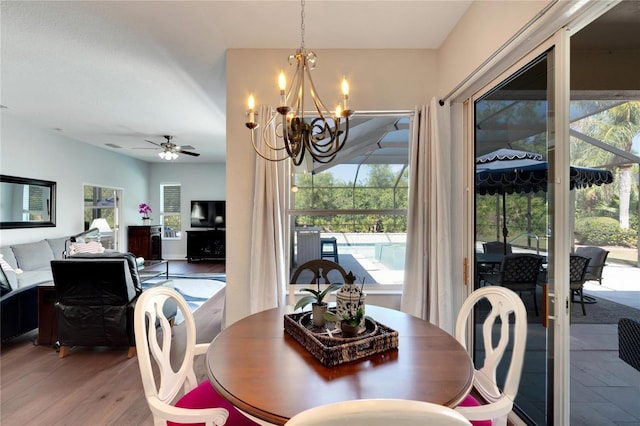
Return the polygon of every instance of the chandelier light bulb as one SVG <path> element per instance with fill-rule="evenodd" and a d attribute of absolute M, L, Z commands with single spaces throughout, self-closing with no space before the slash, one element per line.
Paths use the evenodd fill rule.
<path fill-rule="evenodd" d="M 286 87 L 286 79 L 283 71 L 281 71 L 279 75 L 278 80 L 280 92 L 280 105 L 285 107 L 286 103 L 285 91 Z"/>
<path fill-rule="evenodd" d="M 346 112 L 348 109 L 349 87 L 348 83 L 345 77 L 343 77 L 342 83 L 343 103 L 343 107 Z"/>
<path fill-rule="evenodd" d="M 250 93 L 248 100 L 248 104 L 249 122 L 254 124 L 255 120 L 255 101 L 254 96 Z"/>

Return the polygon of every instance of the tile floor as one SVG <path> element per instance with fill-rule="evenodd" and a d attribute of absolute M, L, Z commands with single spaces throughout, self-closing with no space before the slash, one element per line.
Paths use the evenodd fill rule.
<path fill-rule="evenodd" d="M 618 341 L 617 324 L 574 324 L 571 326 L 570 357 L 571 372 L 570 376 L 571 384 L 570 395 L 571 411 L 570 416 L 571 426 L 594 425 L 600 426 L 611 425 L 640 425 L 640 372 L 618 358 Z M 591 294 L 640 309 L 640 269 L 619 266 L 611 264 L 605 267 L 602 286 L 592 282 L 585 285 L 585 294 Z"/>

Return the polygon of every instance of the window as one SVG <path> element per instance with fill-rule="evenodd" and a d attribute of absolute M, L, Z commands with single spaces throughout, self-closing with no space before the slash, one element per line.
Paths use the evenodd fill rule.
<path fill-rule="evenodd" d="M 360 283 L 385 285 L 401 285 L 404 280 L 404 268 L 406 244 L 409 172 L 408 165 L 408 117 L 376 117 L 366 121 L 366 125 L 376 129 L 376 134 L 369 133 L 363 137 L 350 137 L 348 144 L 335 160 L 326 165 L 316 165 L 312 173 L 296 172 L 293 177 L 292 207 L 290 213 L 292 228 L 292 269 L 309 260 L 321 257 L 336 261 L 348 272 L 352 271 Z M 337 249 L 337 257 L 333 256 L 334 242 Z M 358 135 L 352 127 L 352 134 Z"/>
<path fill-rule="evenodd" d="M 100 231 L 100 241 L 105 248 L 118 250 L 119 238 L 118 240 L 120 218 L 119 213 L 120 201 L 123 190 L 114 188 L 89 185 L 84 185 L 83 189 L 84 197 L 84 230 L 88 230 L 91 226 L 95 227 L 94 221 L 101 218 L 106 220 L 110 229 Z"/>
<path fill-rule="evenodd" d="M 166 239 L 181 239 L 181 186 L 178 184 L 161 184 L 161 222 L 163 226 L 163 237 Z"/>

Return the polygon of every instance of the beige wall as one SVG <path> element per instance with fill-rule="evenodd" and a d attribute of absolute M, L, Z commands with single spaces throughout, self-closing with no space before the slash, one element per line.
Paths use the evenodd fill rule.
<path fill-rule="evenodd" d="M 249 314 L 249 282 L 248 259 L 250 255 L 250 241 L 255 153 L 252 148 L 245 122 L 246 99 L 249 93 L 253 92 L 258 104 L 278 104 L 277 75 L 280 70 L 287 67 L 287 57 L 294 51 L 284 50 L 241 50 L 229 50 L 227 57 L 227 207 L 228 214 L 227 235 L 227 325 Z M 313 74 L 314 83 L 325 104 L 331 109 L 340 99 L 340 82 L 343 75 L 350 81 L 351 107 L 358 111 L 385 110 L 412 110 L 417 105 L 427 103 L 430 97 L 436 96 L 435 52 L 426 50 L 317 50 L 318 62 Z"/>
<path fill-rule="evenodd" d="M 472 4 L 438 51 L 437 62 L 440 93 L 440 98 L 444 96 L 469 75 L 522 28 L 548 4 L 551 0 L 519 1 L 508 0 L 504 1 L 477 1 Z"/>
<path fill-rule="evenodd" d="M 374 110 L 413 109 L 415 105 L 427 103 L 431 97 L 439 97 L 446 94 L 540 11 L 549 1 L 531 1 L 477 2 L 472 5 L 462 20 L 438 52 L 422 50 L 318 50 L 318 65 L 314 73 L 314 82 L 325 103 L 331 108 L 338 98 L 331 98 L 339 91 L 339 80 L 344 73 L 351 82 L 351 107 L 357 110 Z M 287 57 L 294 51 L 282 50 L 230 50 L 227 55 L 227 207 L 228 211 L 227 262 L 227 300 L 226 323 L 230 324 L 249 314 L 249 280 L 248 261 L 250 253 L 251 220 L 255 155 L 251 147 L 248 131 L 244 125 L 247 95 L 253 91 L 258 104 L 278 103 L 277 72 L 287 66 Z M 462 214 L 454 217 L 454 251 L 461 252 L 463 221 Z M 460 162 L 460 132 L 456 127 L 455 132 L 453 161 Z M 452 198 L 452 212 L 462 208 L 462 195 Z M 460 191 L 464 192 L 464 182 L 457 174 L 453 179 Z M 461 283 L 462 273 L 456 269 L 454 280 Z M 457 254 L 453 264 L 461 263 L 461 254 Z M 464 172 L 458 167 L 458 174 Z"/>

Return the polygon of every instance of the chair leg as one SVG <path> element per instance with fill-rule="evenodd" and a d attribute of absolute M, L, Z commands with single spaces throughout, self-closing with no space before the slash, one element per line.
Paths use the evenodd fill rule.
<path fill-rule="evenodd" d="M 583 315 L 587 316 L 586 315 L 586 312 L 584 302 L 583 290 L 581 289 L 579 289 L 580 300 L 582 308 Z"/>
<path fill-rule="evenodd" d="M 59 359 L 61 359 L 66 355 L 68 351 L 68 347 L 61 345 L 59 349 Z"/>
<path fill-rule="evenodd" d="M 537 300 L 535 288 L 532 293 L 533 298 L 534 306 L 536 317 L 540 315 L 539 314 L 537 304 Z"/>
<path fill-rule="evenodd" d="M 134 346 L 130 346 L 128 350 L 128 353 L 127 358 L 129 359 L 136 355 L 136 347 Z"/>

